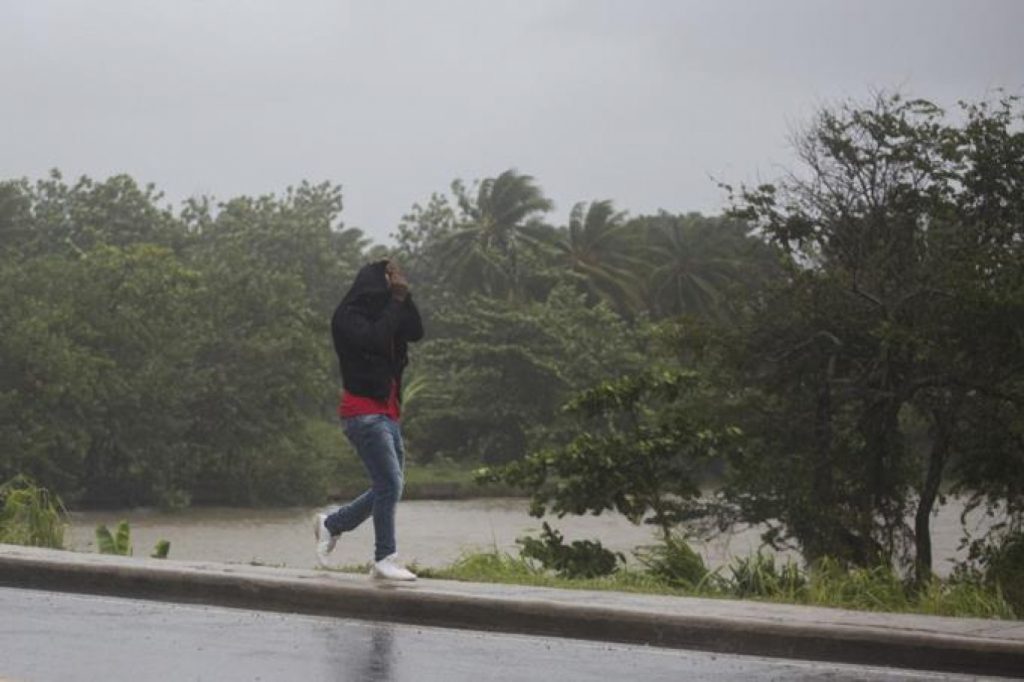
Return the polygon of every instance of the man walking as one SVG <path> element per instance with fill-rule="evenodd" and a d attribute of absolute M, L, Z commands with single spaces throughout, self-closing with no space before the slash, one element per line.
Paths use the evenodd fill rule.
<path fill-rule="evenodd" d="M 394 261 L 380 261 L 363 267 L 332 316 L 333 343 L 339 359 L 344 389 L 339 410 L 346 434 L 362 461 L 371 481 L 371 488 L 354 500 L 331 514 L 318 514 L 315 519 L 318 562 L 323 565 L 341 533 L 351 531 L 372 515 L 375 535 L 375 555 L 371 575 L 376 578 L 395 580 L 415 580 L 416 575 L 397 563 L 395 512 L 404 484 L 404 449 L 399 423 L 403 369 L 407 363 L 407 343 L 420 340 L 424 333 L 420 316 L 411 296 L 407 279 Z"/>

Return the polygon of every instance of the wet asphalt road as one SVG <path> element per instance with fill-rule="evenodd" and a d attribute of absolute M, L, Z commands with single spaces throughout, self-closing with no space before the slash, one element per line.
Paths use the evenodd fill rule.
<path fill-rule="evenodd" d="M 113 598 L 0 588 L 0 679 L 38 682 L 90 680 L 121 681 L 156 680 L 245 680 L 475 682 L 483 680 L 642 680 L 646 682 L 674 680 L 967 680 L 971 677 L 661 649 L 573 640 L 472 632 L 435 628 Z"/>

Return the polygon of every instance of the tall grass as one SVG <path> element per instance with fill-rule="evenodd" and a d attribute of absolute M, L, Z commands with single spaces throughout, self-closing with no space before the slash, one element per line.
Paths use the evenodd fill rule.
<path fill-rule="evenodd" d="M 987 587 L 983 585 L 961 582 L 946 582 L 934 580 L 918 595 L 913 610 L 923 613 L 938 615 L 960 617 L 974 617 L 1012 619 L 1024 617 L 1004 596 L 1000 589 Z"/>
<path fill-rule="evenodd" d="M 808 588 L 808 579 L 797 563 L 790 559 L 780 566 L 771 555 L 758 551 L 746 557 L 736 557 L 727 568 L 728 576 L 718 582 L 717 587 L 724 592 L 741 598 L 760 597 L 790 602 L 799 602 Z"/>
<path fill-rule="evenodd" d="M 17 476 L 0 486 L 0 543 L 56 548 L 63 548 L 66 511 L 60 499 L 49 491 L 36 485 L 26 476 Z"/>

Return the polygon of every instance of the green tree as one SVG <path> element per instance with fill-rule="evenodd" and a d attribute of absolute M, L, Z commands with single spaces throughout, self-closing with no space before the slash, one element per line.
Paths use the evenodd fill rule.
<path fill-rule="evenodd" d="M 558 406 L 569 394 L 604 378 L 613 378 L 642 366 L 643 337 L 603 304 L 591 308 L 570 286 L 556 287 L 547 301 L 522 304 L 480 297 L 451 301 L 435 313 L 430 339 L 417 350 L 413 367 L 424 384 L 408 416 L 408 435 L 420 456 L 427 459 L 443 455 L 474 461 L 500 462 L 522 457 L 532 441 L 552 435 Z"/>
<path fill-rule="evenodd" d="M 523 246 L 530 243 L 529 235 L 525 228 L 530 221 L 551 210 L 552 206 L 532 177 L 508 169 L 495 178 L 488 178 L 478 183 L 473 193 L 459 181 L 453 182 L 452 187 L 460 212 L 456 229 L 444 238 L 443 252 L 448 282 L 460 292 L 477 292 L 492 296 L 503 297 L 518 295 L 524 283 L 523 260 Z"/>
<path fill-rule="evenodd" d="M 576 435 L 565 445 L 537 450 L 524 459 L 481 474 L 485 480 L 500 481 L 526 489 L 532 496 L 531 514 L 542 517 L 549 509 L 559 516 L 617 511 L 633 522 L 656 526 L 664 543 L 673 543 L 673 530 L 684 521 L 707 514 L 699 485 L 714 459 L 726 453 L 738 432 L 733 428 L 717 428 L 709 413 L 711 405 L 701 399 L 700 377 L 694 372 L 675 371 L 662 373 L 643 373 L 613 381 L 607 381 L 576 395 L 564 408 L 576 419 Z"/>
<path fill-rule="evenodd" d="M 806 170 L 780 183 L 740 191 L 738 212 L 790 255 L 790 270 L 784 283 L 758 303 L 747 334 L 737 335 L 740 351 L 732 358 L 749 401 L 740 405 L 753 441 L 737 461 L 730 493 L 742 520 L 778 522 L 772 539 L 794 538 L 811 558 L 829 554 L 862 564 L 898 559 L 913 562 L 919 582 L 931 577 L 930 520 L 943 480 L 974 470 L 972 485 L 997 496 L 1006 509 L 1020 509 L 1004 479 L 990 488 L 976 462 L 996 463 L 1003 474 L 1014 472 L 1015 451 L 993 451 L 978 445 L 993 442 L 976 428 L 1020 402 L 1021 302 L 1021 189 L 1024 185 L 1024 165 L 1003 162 L 1020 149 L 1019 107 L 1006 99 L 995 109 L 968 105 L 966 125 L 948 124 L 941 109 L 928 102 L 882 95 L 867 107 L 848 105 L 823 111 L 797 145 Z"/>
<path fill-rule="evenodd" d="M 444 301 L 460 295 L 448 281 L 448 263 L 446 253 L 447 239 L 455 232 L 457 221 L 457 210 L 448 196 L 435 192 L 425 204 L 414 204 L 409 213 L 402 217 L 396 232 L 391 235 L 397 245 L 389 255 L 398 261 L 415 288 L 416 302 L 427 329 L 431 329 L 433 309 Z"/>
<path fill-rule="evenodd" d="M 457 213 L 447 195 L 434 192 L 425 205 L 415 204 L 407 215 L 403 216 L 395 233 L 391 235 L 396 242 L 395 255 L 419 287 L 435 284 L 441 280 L 444 268 L 439 247 L 456 229 Z"/>
<path fill-rule="evenodd" d="M 282 196 L 236 197 L 215 207 L 208 198 L 189 200 L 183 213 L 184 222 L 193 238 L 189 244 L 193 256 L 202 259 L 243 249 L 252 262 L 275 273 L 297 277 L 303 286 L 309 309 L 328 317 L 362 262 L 362 255 L 369 242 L 359 229 L 345 228 L 340 218 L 342 207 L 341 187 L 330 183 L 312 184 L 304 181 L 297 187 L 289 187 Z"/>
<path fill-rule="evenodd" d="M 604 299 L 621 311 L 633 311 L 643 308 L 639 295 L 642 264 L 628 238 L 624 213 L 615 211 L 613 201 L 605 200 L 588 203 L 580 202 L 573 206 L 567 228 L 555 232 L 549 237 L 555 254 L 554 264 L 577 275 L 593 301 Z"/>
<path fill-rule="evenodd" d="M 198 288 L 196 274 L 185 269 L 164 247 L 140 245 L 124 249 L 106 245 L 74 259 L 46 255 L 25 267 L 4 271 L 6 296 L 0 301 L 0 316 L 6 321 L 0 377 L 0 395 L 11 418 L 0 426 L 7 456 L 0 466 L 5 475 L 24 473 L 65 494 L 104 497 L 111 501 L 137 503 L 150 499 L 154 489 L 174 485 L 172 470 L 183 448 L 182 437 L 189 420 L 182 407 L 192 387 L 189 361 L 194 342 L 193 308 Z"/>
<path fill-rule="evenodd" d="M 194 262 L 201 274 L 205 293 L 195 310 L 203 325 L 192 364 L 199 381 L 187 404 L 193 418 L 187 439 L 195 444 L 199 465 L 196 493 L 201 499 L 224 499 L 238 503 L 297 501 L 324 491 L 323 466 L 306 437 L 303 422 L 322 411 L 324 403 L 335 396 L 326 316 L 314 314 L 308 301 L 308 292 L 299 273 L 274 266 L 246 238 L 234 239 L 229 231 L 215 248 L 196 255 Z M 234 221 L 230 213 L 223 219 Z"/>
<path fill-rule="evenodd" d="M 237 198 L 215 208 L 210 200 L 189 201 L 179 217 L 156 205 L 161 195 L 120 176 L 99 183 L 85 178 L 68 187 L 56 172 L 37 184 L 19 181 L 0 184 L 0 227 L 6 240 L 0 256 L 0 477 L 28 474 L 71 501 L 113 504 L 186 504 L 190 501 L 287 502 L 322 498 L 338 453 L 328 452 L 314 427 L 335 395 L 334 368 L 327 327 L 328 314 L 361 261 L 366 242 L 360 232 L 342 228 L 340 190 L 330 185 L 302 185 L 281 197 Z"/>
<path fill-rule="evenodd" d="M 748 236 L 749 226 L 741 220 L 717 217 L 705 217 L 695 213 L 678 216 L 663 213 L 656 216 L 637 218 L 630 227 L 631 231 L 642 233 L 646 246 L 645 262 L 647 271 L 641 274 L 646 284 L 648 301 L 653 313 L 660 317 L 684 315 L 718 318 L 729 317 L 724 301 L 732 289 L 747 289 L 758 286 L 775 271 L 775 257 L 763 243 Z"/>
<path fill-rule="evenodd" d="M 53 170 L 48 177 L 30 186 L 26 181 L 19 184 L 32 209 L 22 215 L 18 225 L 29 237 L 21 248 L 22 255 L 28 257 L 45 254 L 68 254 L 85 253 L 100 245 L 123 247 L 139 243 L 152 243 L 176 249 L 182 245 L 185 234 L 170 208 L 159 204 L 164 196 L 151 184 L 141 187 L 128 175 L 115 175 L 100 183 L 84 175 L 72 185 L 66 184 L 59 171 Z"/>

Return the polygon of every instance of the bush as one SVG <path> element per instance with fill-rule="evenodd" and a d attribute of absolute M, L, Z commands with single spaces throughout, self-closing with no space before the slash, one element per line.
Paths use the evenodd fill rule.
<path fill-rule="evenodd" d="M 609 575 L 615 571 L 619 563 L 625 563 L 625 557 L 620 553 L 613 552 L 603 547 L 599 541 L 577 540 L 566 546 L 562 534 L 550 527 L 548 523 L 544 522 L 541 538 L 525 537 L 519 538 L 515 541 L 521 546 L 520 554 L 523 558 L 536 560 L 546 569 L 555 571 L 562 578 L 592 578 Z"/>
<path fill-rule="evenodd" d="M 0 543 L 56 548 L 63 548 L 66 510 L 60 499 L 46 489 L 35 485 L 27 476 L 17 476 L 0 486 Z"/>

